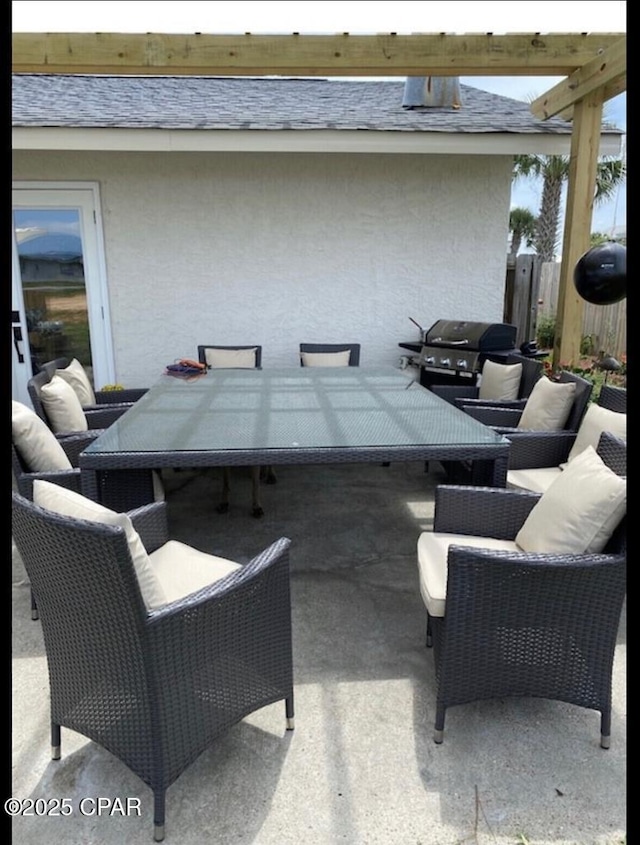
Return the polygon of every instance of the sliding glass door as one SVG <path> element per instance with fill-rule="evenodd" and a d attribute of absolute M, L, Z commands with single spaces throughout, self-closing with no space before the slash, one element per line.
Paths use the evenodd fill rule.
<path fill-rule="evenodd" d="M 101 233 L 98 227 L 99 217 L 97 186 L 34 186 L 23 184 L 14 187 L 12 225 L 12 321 L 13 345 L 12 396 L 24 402 L 26 381 L 45 362 L 58 357 L 77 358 L 92 376 L 96 387 L 114 380 L 110 328 L 109 324 Z"/>

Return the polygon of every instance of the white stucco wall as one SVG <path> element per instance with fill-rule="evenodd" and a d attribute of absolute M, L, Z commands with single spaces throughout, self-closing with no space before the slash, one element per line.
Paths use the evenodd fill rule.
<path fill-rule="evenodd" d="M 427 328 L 440 318 L 502 322 L 512 161 L 509 156 L 327 155 L 272 153 L 54 153 L 15 151 L 12 174 L 18 180 L 97 181 L 100 185 L 116 376 L 126 386 L 151 384 L 166 364 L 181 356 L 195 357 L 198 343 L 263 344 L 263 366 L 298 366 L 298 342 L 361 342 L 361 366 L 398 363 L 400 342 L 419 338 L 410 316 Z"/>

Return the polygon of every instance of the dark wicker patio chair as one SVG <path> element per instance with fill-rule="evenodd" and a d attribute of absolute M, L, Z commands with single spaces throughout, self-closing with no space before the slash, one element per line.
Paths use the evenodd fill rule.
<path fill-rule="evenodd" d="M 505 407 L 503 403 L 486 404 L 482 403 L 463 404 L 461 410 L 484 424 L 493 428 L 499 433 L 508 436 L 516 432 L 520 438 L 523 434 L 533 437 L 539 435 L 558 434 L 558 431 L 538 431 L 534 429 L 519 429 L 518 425 L 528 400 L 527 399 L 522 407 Z M 587 408 L 593 389 L 592 382 L 574 373 L 562 371 L 557 379 L 561 384 L 574 383 L 576 388 L 571 409 L 561 432 L 567 437 L 575 435 Z M 453 461 L 440 462 L 450 482 L 460 484 L 472 482 L 471 467 L 467 462 Z"/>
<path fill-rule="evenodd" d="M 131 407 L 131 403 L 116 403 L 112 402 L 100 405 L 90 406 L 82 409 L 89 429 L 105 429 L 114 422 Z M 42 369 L 27 381 L 27 390 L 35 412 L 44 420 L 51 429 L 56 430 L 47 412 L 45 405 L 42 400 L 42 388 L 51 382 L 53 375 L 51 369 Z"/>
<path fill-rule="evenodd" d="M 94 405 L 85 406 L 87 410 L 99 409 L 102 405 L 124 404 L 136 402 L 147 392 L 148 388 L 123 388 L 116 390 L 98 390 L 94 389 L 95 403 Z M 39 365 L 41 369 L 49 373 L 50 377 L 54 375 L 56 370 L 65 369 L 69 366 L 70 360 L 65 357 L 60 357 Z"/>
<path fill-rule="evenodd" d="M 22 496 L 30 500 L 33 498 L 33 481 L 40 479 L 49 481 L 80 493 L 82 488 L 78 460 L 80 454 L 98 435 L 100 431 L 86 431 L 73 435 L 57 437 L 33 411 L 20 403 L 13 402 L 11 455 L 12 471 L 15 486 Z M 31 598 L 31 615 L 34 620 L 39 619 L 33 592 Z"/>
<path fill-rule="evenodd" d="M 69 467 L 54 469 L 43 469 L 27 460 L 24 453 L 17 448 L 13 434 L 11 447 L 12 459 L 12 470 L 17 489 L 24 497 L 32 499 L 33 481 L 40 478 L 80 492 L 80 474 L 78 458 L 81 452 L 99 435 L 100 431 L 88 431 L 66 436 L 57 437 L 50 431 L 51 436 L 60 445 L 69 463 Z"/>
<path fill-rule="evenodd" d="M 252 345 L 229 346 L 211 345 L 198 345 L 197 349 L 199 362 L 205 364 L 210 368 L 217 369 L 237 368 L 261 369 L 262 351 L 262 345 Z M 270 484 L 275 484 L 278 480 L 272 466 L 251 466 L 252 497 L 251 515 L 259 519 L 265 514 L 261 503 L 260 488 L 261 479 Z M 222 487 L 220 501 L 216 509 L 218 513 L 227 513 L 230 505 L 231 481 L 230 467 L 222 467 Z"/>
<path fill-rule="evenodd" d="M 462 410 L 487 425 L 505 432 L 509 429 L 516 431 L 526 403 L 526 399 L 522 408 L 510 408 L 479 404 L 463 404 Z M 567 371 L 560 371 L 557 381 L 562 384 L 573 383 L 577 386 L 569 415 L 562 430 L 575 432 L 578 428 L 589 403 L 594 383 L 578 375 Z"/>
<path fill-rule="evenodd" d="M 159 471 L 141 469 L 129 474 L 127 489 L 120 485 L 112 483 L 114 476 L 109 477 L 109 472 L 102 473 L 100 481 L 100 499 L 110 507 L 125 510 L 141 502 L 158 500 L 164 497 L 163 482 Z M 79 430 L 57 431 L 48 416 L 41 395 L 42 388 L 51 381 L 51 370 L 42 369 L 27 382 L 28 391 L 35 412 L 53 432 L 58 440 L 68 440 L 70 448 L 74 442 L 79 444 L 78 455 L 91 441 L 77 437 L 87 431 Z M 88 428 L 94 438 L 98 436 L 124 413 L 131 408 L 133 403 L 97 406 L 87 409 L 82 409 Z"/>
<path fill-rule="evenodd" d="M 213 368 L 261 368 L 262 346 L 257 344 L 249 345 L 198 345 L 197 349 L 199 362 Z"/>
<path fill-rule="evenodd" d="M 114 754 L 152 790 L 154 798 L 154 836 L 157 842 L 164 838 L 166 791 L 192 762 L 226 730 L 252 712 L 284 699 L 288 730 L 293 728 L 293 688 L 288 539 L 280 538 L 242 567 L 227 561 L 232 569 L 223 577 L 150 612 L 144 601 L 124 528 L 61 515 L 37 506 L 13 491 L 13 536 L 38 602 L 49 669 L 52 759 L 60 759 L 61 726 L 80 733 Z M 165 504 L 152 504 L 129 514 L 148 554 L 161 547 L 168 537 Z"/>
<path fill-rule="evenodd" d="M 505 434 L 511 442 L 506 486 L 543 492 L 571 458 L 587 445 L 597 447 L 601 433 L 605 431 L 626 439 L 626 389 L 613 388 L 601 389 L 597 402 L 589 404 L 577 431 L 510 431 Z"/>
<path fill-rule="evenodd" d="M 314 362 L 322 360 L 320 356 L 325 355 L 331 355 L 338 353 L 349 352 L 348 366 L 359 366 L 361 344 L 353 343 L 347 343 L 343 344 L 335 343 L 324 344 L 320 343 L 299 343 L 300 362 L 301 366 L 323 366 L 326 364 Z M 318 355 L 318 359 L 308 356 L 315 356 Z"/>
<path fill-rule="evenodd" d="M 543 373 L 543 365 L 540 360 L 515 354 L 506 357 L 503 363 L 507 366 L 522 363 L 522 372 L 518 389 L 518 395 L 516 399 L 496 400 L 484 400 L 479 398 L 480 390 L 480 385 L 432 385 L 429 390 L 454 405 L 461 408 L 465 405 L 473 406 L 479 404 L 504 408 L 523 408 L 536 382 Z"/>
<path fill-rule="evenodd" d="M 600 553 L 522 552 L 513 541 L 542 495 L 499 488 L 442 485 L 436 488 L 434 531 L 422 534 L 418 543 L 421 594 L 427 608 L 427 647 L 434 646 L 437 692 L 434 742 L 442 742 L 447 708 L 480 700 L 520 696 L 546 698 L 600 711 L 601 748 L 610 747 L 612 671 L 617 632 L 626 588 L 626 516 L 619 524 Z M 598 451 L 604 462 L 619 475 L 626 464 L 625 442 L 605 433 Z M 442 544 L 436 552 L 432 544 Z"/>

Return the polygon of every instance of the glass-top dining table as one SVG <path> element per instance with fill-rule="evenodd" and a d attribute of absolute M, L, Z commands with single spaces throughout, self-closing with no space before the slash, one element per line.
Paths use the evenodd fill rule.
<path fill-rule="evenodd" d="M 95 499 L 116 501 L 128 509 L 149 501 L 149 470 L 216 466 L 419 461 L 467 461 L 475 468 L 475 483 L 505 487 L 510 441 L 391 367 L 311 367 L 254 369 L 215 369 L 189 380 L 163 375 L 127 412 L 102 433 L 79 455 L 83 493 Z"/>

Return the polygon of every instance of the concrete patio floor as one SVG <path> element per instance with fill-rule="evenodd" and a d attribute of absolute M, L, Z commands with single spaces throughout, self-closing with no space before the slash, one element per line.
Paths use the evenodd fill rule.
<path fill-rule="evenodd" d="M 611 749 L 599 747 L 599 714 L 559 702 L 529 699 L 498 700 L 454 707 L 447 712 L 443 745 L 432 742 L 436 687 L 432 652 L 424 648 L 425 614 L 418 588 L 416 544 L 419 533 L 432 527 L 434 485 L 444 480 L 436 463 L 427 474 L 421 464 L 278 467 L 278 484 L 262 487 L 265 517 L 251 518 L 249 471 L 233 470 L 231 510 L 224 516 L 215 512 L 221 479 L 214 469 L 165 473 L 171 535 L 202 549 L 244 562 L 277 537 L 290 536 L 295 688 L 295 731 L 286 733 L 284 703 L 274 704 L 244 719 L 193 763 L 167 791 L 166 845 L 338 845 L 618 845 L 626 840 L 626 624 L 623 616 L 615 659 Z M 67 845 L 146 845 L 153 842 L 152 801 L 150 790 L 112 755 L 83 737 L 63 728 L 61 761 L 50 761 L 47 671 L 40 622 L 30 620 L 30 590 L 21 561 L 13 551 L 13 796 L 22 799 L 71 798 L 72 814 L 65 817 L 23 816 L 12 819 L 13 840 L 21 845 L 58 842 Z M 95 812 L 98 797 L 108 798 L 113 814 Z M 131 813 L 122 816 L 114 799 L 130 803 Z"/>

